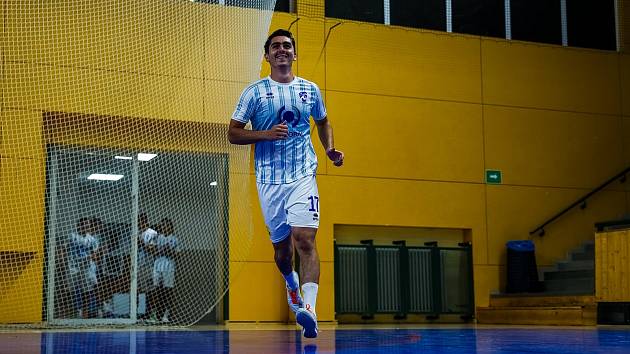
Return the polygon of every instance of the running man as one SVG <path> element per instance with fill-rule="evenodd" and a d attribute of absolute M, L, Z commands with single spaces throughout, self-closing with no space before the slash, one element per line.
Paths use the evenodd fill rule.
<path fill-rule="evenodd" d="M 317 338 L 318 329 L 315 309 L 320 270 L 315 238 L 320 219 L 319 196 L 315 177 L 317 165 L 317 159 L 310 136 L 310 116 L 314 118 L 320 140 L 334 166 L 342 166 L 345 155 L 334 147 L 332 127 L 327 117 L 320 90 L 316 84 L 294 75 L 291 67 L 296 58 L 295 39 L 290 31 L 279 29 L 272 33 L 264 44 L 265 58 L 271 68 L 271 75 L 249 85 L 243 92 L 230 122 L 228 138 L 232 144 L 255 144 L 255 167 L 258 193 L 261 207 L 274 249 L 276 265 L 286 281 L 288 306 L 295 312 L 297 321 L 303 328 L 303 335 L 308 338 Z M 298 251 L 302 278 L 301 295 L 299 275 L 293 269 L 293 247 Z M 252 130 L 245 129 L 247 122 L 251 122 Z"/>

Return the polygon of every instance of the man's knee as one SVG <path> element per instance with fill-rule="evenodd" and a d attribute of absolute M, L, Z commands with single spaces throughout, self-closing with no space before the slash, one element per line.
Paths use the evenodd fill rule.
<path fill-rule="evenodd" d="M 278 243 L 274 244 L 275 258 L 276 261 L 284 261 L 284 262 L 293 260 L 292 259 L 292 243 L 289 237 L 286 239 Z"/>
<path fill-rule="evenodd" d="M 312 253 L 315 249 L 315 239 L 316 229 L 304 228 L 294 228 L 292 231 L 292 236 L 295 242 L 296 247 L 300 253 Z"/>
<path fill-rule="evenodd" d="M 275 253 L 275 260 L 278 262 L 290 262 L 292 259 L 292 253 L 288 250 L 280 249 L 282 250 L 276 250 Z"/>

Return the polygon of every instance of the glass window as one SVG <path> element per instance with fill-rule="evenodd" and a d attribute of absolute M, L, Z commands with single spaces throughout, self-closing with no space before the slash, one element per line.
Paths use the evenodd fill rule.
<path fill-rule="evenodd" d="M 512 39 L 553 44 L 562 44 L 562 32 L 561 19 L 560 0 L 548 1 L 550 0 L 511 0 L 511 23 Z"/>
<path fill-rule="evenodd" d="M 242 7 L 260 9 L 270 9 L 270 5 L 267 1 L 263 0 L 225 0 L 225 5 Z"/>
<path fill-rule="evenodd" d="M 477 35 L 493 37 L 505 38 L 505 19 L 504 0 L 452 0 L 452 24 L 453 32 Z"/>
<path fill-rule="evenodd" d="M 86 317 L 101 324 L 111 323 L 119 319 L 132 320 L 139 316 L 147 315 L 153 281 L 151 276 L 155 257 L 141 249 L 137 249 L 138 268 L 131 267 L 133 245 L 141 232 L 132 228 L 134 221 L 142 219 L 139 213 L 146 213 L 148 226 L 158 231 L 159 223 L 166 218 L 173 222 L 179 242 L 182 246 L 181 262 L 176 265 L 181 270 L 176 277 L 178 284 L 188 284 L 181 288 L 188 297 L 194 294 L 207 294 L 212 287 L 221 285 L 219 272 L 227 267 L 228 257 L 217 255 L 217 250 L 227 249 L 227 212 L 228 188 L 219 187 L 228 183 L 228 154 L 191 152 L 116 150 L 97 148 L 49 145 L 47 160 L 47 237 L 48 261 L 55 265 L 47 269 L 48 286 L 52 287 L 47 320 L 72 324 L 84 324 Z M 212 297 L 206 297 L 205 305 L 196 300 L 188 300 L 192 313 L 201 313 L 209 308 Z M 129 296 L 133 281 L 137 283 L 138 305 L 135 314 L 130 306 Z M 133 159 L 139 152 L 155 152 L 151 160 Z M 138 201 L 137 210 L 133 206 L 135 197 Z M 186 269 L 200 270 L 187 273 Z"/>
<path fill-rule="evenodd" d="M 390 0 L 390 23 L 393 25 L 444 31 L 446 30 L 446 0 Z"/>
<path fill-rule="evenodd" d="M 384 4 L 383 0 L 325 0 L 325 13 L 326 17 L 330 17 L 344 19 L 377 23 L 384 23 Z"/>
<path fill-rule="evenodd" d="M 277 0 L 275 6 L 274 11 L 279 12 L 285 12 L 289 13 L 291 9 L 291 4 L 290 4 L 292 0 Z"/>
<path fill-rule="evenodd" d="M 567 21 L 568 45 L 571 46 L 610 50 L 616 50 L 616 39 L 614 9 L 614 0 L 589 1 L 567 0 Z"/>

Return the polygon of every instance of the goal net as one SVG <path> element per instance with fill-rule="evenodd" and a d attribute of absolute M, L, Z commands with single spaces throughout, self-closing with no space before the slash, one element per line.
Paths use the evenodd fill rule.
<path fill-rule="evenodd" d="M 6 0 L 0 9 L 2 21 L 0 187 L 0 323 L 43 327 L 47 326 L 193 324 L 216 308 L 248 254 L 252 242 L 249 147 L 234 147 L 226 139 L 228 121 L 242 88 L 259 77 L 263 45 L 273 13 L 275 0 L 56 0 L 44 1 Z"/>

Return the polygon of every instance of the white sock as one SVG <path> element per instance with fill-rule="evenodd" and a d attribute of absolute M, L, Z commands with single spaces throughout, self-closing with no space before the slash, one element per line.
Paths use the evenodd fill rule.
<path fill-rule="evenodd" d="M 314 313 L 316 313 L 315 309 L 316 305 L 316 301 L 318 289 L 318 284 L 310 282 L 302 285 L 302 292 L 305 305 L 307 309 L 310 307 L 310 310 Z"/>
<path fill-rule="evenodd" d="M 290 274 L 286 275 L 282 274 L 287 284 L 291 290 L 294 290 L 299 288 L 299 278 L 297 272 L 293 271 Z"/>

